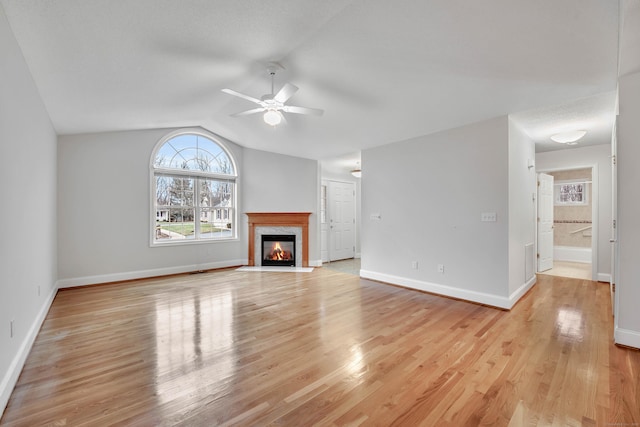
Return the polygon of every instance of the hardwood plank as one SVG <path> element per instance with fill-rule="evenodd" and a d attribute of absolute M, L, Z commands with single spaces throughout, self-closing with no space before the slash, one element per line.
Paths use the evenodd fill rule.
<path fill-rule="evenodd" d="M 70 425 L 346 425 L 503 426 L 640 424 L 640 351 L 613 346 L 608 286 L 594 282 L 539 275 L 537 285 L 509 312 L 365 280 L 321 267 L 310 273 L 239 272 L 233 269 L 64 290 L 57 294 L 0 422 L 2 426 Z"/>

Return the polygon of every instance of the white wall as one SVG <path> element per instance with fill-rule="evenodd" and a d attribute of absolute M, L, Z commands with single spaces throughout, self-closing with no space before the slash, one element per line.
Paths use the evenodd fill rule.
<path fill-rule="evenodd" d="M 149 165 L 152 152 L 158 141 L 174 129 L 149 130 L 63 136 L 59 137 L 58 211 L 59 223 L 59 287 L 74 286 L 237 265 L 246 263 L 246 237 L 233 241 L 150 247 L 150 193 L 151 189 Z M 241 148 L 227 141 L 222 141 L 235 158 L 240 174 L 244 174 Z M 242 225 L 242 203 L 238 204 L 238 221 Z M 242 183 L 240 179 L 238 184 L 241 192 Z"/>
<path fill-rule="evenodd" d="M 362 151 L 363 176 L 362 181 L 362 276 L 401 285 L 506 308 L 510 308 L 515 301 L 510 300 L 508 215 L 509 211 L 509 124 L 506 116 L 455 129 Z M 482 212 L 496 212 L 498 222 L 480 222 Z M 444 275 L 437 271 L 438 263 L 444 265 Z M 370 219 L 373 214 L 380 214 L 381 220 Z M 418 261 L 418 269 L 412 269 L 412 261 Z"/>
<path fill-rule="evenodd" d="M 243 174 L 242 199 L 244 208 L 242 212 L 312 212 L 309 218 L 309 265 L 321 265 L 320 244 L 318 222 L 318 211 L 320 184 L 319 175 L 319 166 L 317 161 L 244 148 L 243 153 L 244 170 Z M 243 214 L 240 219 L 246 234 L 247 226 L 247 217 Z"/>
<path fill-rule="evenodd" d="M 640 260 L 638 248 L 640 244 L 640 228 L 638 222 L 640 215 L 640 200 L 637 186 L 640 182 L 640 169 L 638 162 L 640 155 L 640 72 L 619 78 L 619 114 L 617 130 L 618 187 L 618 248 L 619 264 L 616 285 L 616 326 L 614 335 L 616 343 L 640 348 L 640 311 L 637 306 L 640 301 Z"/>
<path fill-rule="evenodd" d="M 596 207 L 598 232 L 597 237 L 597 279 L 603 281 L 609 281 L 611 270 L 611 245 L 609 241 L 611 235 L 612 213 L 612 187 L 611 150 L 610 141 L 603 141 L 602 145 L 591 146 L 540 153 L 536 153 L 536 170 L 543 171 L 574 169 L 583 167 L 596 166 L 597 177 L 597 185 L 598 201 Z"/>
<path fill-rule="evenodd" d="M 159 140 L 175 129 L 147 130 L 64 136 L 59 137 L 59 253 L 59 283 L 61 287 L 104 282 L 245 264 L 247 257 L 247 220 L 245 212 L 309 211 L 314 213 L 310 219 L 310 260 L 320 259 L 315 226 L 319 189 L 317 165 L 316 161 L 242 148 L 228 141 L 217 138 L 234 156 L 239 172 L 237 218 L 239 235 L 237 240 L 156 247 L 150 247 L 150 193 L 151 189 L 149 167 L 151 154 Z"/>
<path fill-rule="evenodd" d="M 536 210 L 536 202 L 533 196 L 537 189 L 535 167 L 529 167 L 535 160 L 535 143 L 510 119 L 509 124 L 509 228 L 509 295 L 514 304 L 536 281 L 534 253 Z M 531 266 L 529 271 L 524 271 L 527 263 Z M 529 244 L 531 251 L 526 254 L 526 248 Z"/>
<path fill-rule="evenodd" d="M 2 205 L 0 212 L 1 233 L 0 248 L 0 417 L 3 411 L 37 333 L 56 291 L 55 283 L 57 274 L 56 243 L 56 135 L 37 89 L 0 5 L 0 183 L 0 198 Z M 10 323 L 13 319 L 13 337 L 10 336 Z"/>

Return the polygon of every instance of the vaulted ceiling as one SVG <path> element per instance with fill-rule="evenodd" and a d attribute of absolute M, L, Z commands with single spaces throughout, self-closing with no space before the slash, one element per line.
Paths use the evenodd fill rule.
<path fill-rule="evenodd" d="M 548 141 L 549 134 L 576 127 L 589 131 L 583 143 L 607 143 L 612 131 L 618 63 L 618 1 L 606 0 L 547 0 L 525 1 L 503 0 L 322 0 L 134 0 L 0 0 L 57 132 L 63 134 L 183 126 L 201 126 L 243 146 L 314 159 L 326 159 L 511 113 L 542 150 L 555 148 Z M 258 98 L 271 90 L 266 64 L 275 60 L 284 67 L 275 77 L 276 90 L 288 81 L 300 89 L 290 100 L 291 104 L 324 109 L 323 117 L 287 115 L 287 123 L 273 128 L 264 123 L 260 115 L 229 117 L 234 113 L 254 107 L 250 102 L 221 92 L 226 87 Z"/>

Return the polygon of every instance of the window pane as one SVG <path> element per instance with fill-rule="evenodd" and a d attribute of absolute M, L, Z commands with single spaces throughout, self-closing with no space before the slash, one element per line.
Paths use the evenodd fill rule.
<path fill-rule="evenodd" d="M 194 204 L 193 196 L 194 178 L 172 177 L 169 186 L 169 195 L 170 205 L 175 206 L 193 206 Z"/>
<path fill-rule="evenodd" d="M 322 184 L 321 189 L 321 193 L 320 214 L 320 222 L 323 224 L 327 223 L 326 222 L 326 214 L 327 192 L 327 186 Z"/>
<path fill-rule="evenodd" d="M 163 176 L 156 176 L 156 203 L 158 207 L 165 206 L 169 206 L 171 198 L 170 195 L 171 178 Z"/>
<path fill-rule="evenodd" d="M 565 185 L 561 186 L 561 200 L 565 202 L 582 202 L 582 185 L 568 184 L 570 185 Z"/>
<path fill-rule="evenodd" d="M 154 162 L 154 166 L 157 167 L 187 170 L 194 170 L 219 174 L 225 174 L 234 175 L 235 173 L 232 162 L 222 147 L 213 141 L 203 136 L 190 134 L 185 134 L 174 137 L 163 144 L 157 152 Z"/>
<path fill-rule="evenodd" d="M 555 205 L 584 205 L 588 204 L 588 185 L 582 182 L 576 183 L 560 183 L 555 183 Z"/>
<path fill-rule="evenodd" d="M 233 237 L 233 228 L 231 210 L 233 202 L 232 198 L 233 192 L 233 183 L 225 180 L 207 179 L 200 179 L 200 196 L 199 200 L 201 208 L 201 221 L 199 238 L 228 238 Z"/>
<path fill-rule="evenodd" d="M 194 215 L 194 209 L 171 208 L 165 211 L 157 211 L 160 212 L 166 212 L 164 220 L 160 220 L 156 222 L 156 229 L 155 236 L 156 240 L 175 240 L 194 239 L 194 223 L 193 219 Z"/>

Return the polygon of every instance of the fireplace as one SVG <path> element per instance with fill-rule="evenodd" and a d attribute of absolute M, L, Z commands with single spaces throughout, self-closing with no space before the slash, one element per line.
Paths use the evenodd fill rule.
<path fill-rule="evenodd" d="M 295 266 L 296 242 L 296 235 L 279 235 L 263 234 L 261 237 L 261 242 L 262 254 L 261 259 L 262 266 Z"/>
<path fill-rule="evenodd" d="M 309 267 L 309 231 L 308 233 L 310 212 L 247 212 L 248 222 L 248 256 L 247 260 L 248 266 L 262 266 L 262 247 L 261 235 L 267 234 L 296 235 L 296 249 L 294 255 L 296 267 Z"/>

